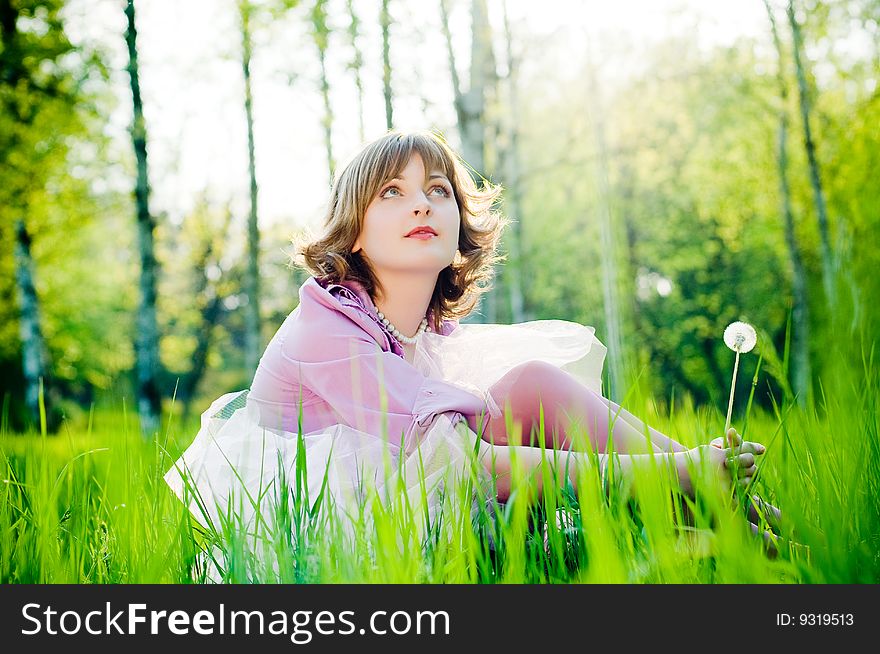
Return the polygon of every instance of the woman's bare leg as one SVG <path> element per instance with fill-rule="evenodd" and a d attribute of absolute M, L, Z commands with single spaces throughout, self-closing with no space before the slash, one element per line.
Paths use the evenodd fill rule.
<path fill-rule="evenodd" d="M 601 400 L 609 406 L 612 415 L 618 415 L 618 420 L 622 420 L 629 425 L 635 428 L 639 433 L 644 435 L 647 432 L 653 445 L 660 451 L 669 452 L 677 452 L 686 451 L 688 448 L 660 431 L 649 426 L 642 420 L 611 400 L 602 396 L 599 396 Z"/>
<path fill-rule="evenodd" d="M 546 363 L 536 361 L 525 363 L 512 369 L 489 389 L 494 401 L 510 413 L 513 434 L 508 433 L 505 418 L 485 418 L 483 424 L 483 439 L 497 445 L 512 445 L 516 444 L 539 445 L 537 437 L 541 406 L 543 405 L 545 430 L 545 447 L 560 450 L 570 450 L 573 438 L 568 433 L 572 424 L 585 427 L 594 450 L 603 454 L 608 448 L 608 433 L 612 430 L 614 450 L 621 453 L 648 452 L 648 436 L 653 452 L 685 452 L 686 447 L 651 427 L 619 405 L 589 389 L 563 370 Z M 761 511 L 773 529 L 779 531 L 780 516 L 779 509 L 765 502 Z M 742 438 L 732 428 L 727 440 L 717 439 L 712 445 L 720 448 L 725 441 L 743 446 Z M 752 524 L 760 521 L 756 507 L 749 503 L 748 518 Z M 477 419 L 470 415 L 467 420 L 474 432 L 480 433 Z M 758 455 L 765 450 L 760 444 L 752 443 L 746 446 Z"/>
<path fill-rule="evenodd" d="M 530 486 L 536 497 L 542 497 L 544 482 L 563 485 L 569 480 L 574 488 L 578 489 L 578 476 L 582 471 L 594 469 L 595 463 L 588 453 L 571 450 L 542 450 L 538 447 L 495 444 L 481 440 L 478 456 L 483 467 L 494 477 L 498 501 L 506 502 L 512 491 L 514 458 L 533 482 Z M 673 476 L 671 481 L 688 495 L 693 496 L 693 486 L 690 474 L 692 466 L 702 460 L 717 470 L 719 477 L 726 483 L 747 483 L 755 473 L 755 455 L 747 449 L 724 450 L 704 446 L 683 452 L 643 454 L 614 454 L 614 469 L 623 491 L 628 495 L 637 496 L 638 490 L 634 480 L 636 468 L 657 467 L 660 471 Z M 557 471 L 557 478 L 543 480 L 543 462 L 551 464 Z M 611 454 L 598 454 L 600 469 L 610 462 Z M 728 460 L 735 460 L 737 465 L 729 465 Z"/>
<path fill-rule="evenodd" d="M 568 432 L 572 424 L 585 428 L 594 451 L 607 452 L 610 432 L 615 451 L 623 453 L 661 451 L 674 452 L 687 450 L 682 445 L 652 428 L 615 403 L 592 391 L 566 372 L 553 365 L 533 360 L 512 369 L 489 389 L 492 399 L 512 416 L 512 434 L 508 432 L 504 416 L 497 418 L 488 417 L 483 430 L 484 439 L 498 444 L 519 443 L 521 434 L 526 444 L 537 444 L 531 437 L 533 428 L 537 431 L 542 405 L 544 413 L 546 448 L 569 450 L 572 445 L 572 437 Z M 477 431 L 477 420 L 468 418 L 472 428 Z"/>

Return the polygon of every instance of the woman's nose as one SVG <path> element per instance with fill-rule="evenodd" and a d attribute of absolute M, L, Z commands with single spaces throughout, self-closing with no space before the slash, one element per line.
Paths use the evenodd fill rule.
<path fill-rule="evenodd" d="M 430 215 L 431 211 L 430 204 L 424 194 L 420 194 L 422 195 L 416 201 L 413 210 L 415 216 L 426 215 Z"/>

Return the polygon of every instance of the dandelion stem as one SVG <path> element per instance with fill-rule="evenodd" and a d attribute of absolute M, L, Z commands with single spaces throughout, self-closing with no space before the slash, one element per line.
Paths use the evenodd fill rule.
<path fill-rule="evenodd" d="M 731 444 L 727 436 L 727 433 L 731 424 L 732 409 L 734 396 L 735 384 L 738 369 L 739 357 L 739 351 L 736 351 L 735 365 L 734 367 L 729 400 L 727 415 L 724 430 L 724 438 L 730 447 Z"/>

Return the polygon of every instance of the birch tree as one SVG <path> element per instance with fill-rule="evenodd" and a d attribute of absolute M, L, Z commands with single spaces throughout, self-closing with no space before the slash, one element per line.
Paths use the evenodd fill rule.
<path fill-rule="evenodd" d="M 15 227 L 15 255 L 16 283 L 20 312 L 19 330 L 22 344 L 22 367 L 25 383 L 25 405 L 31 420 L 36 425 L 43 424 L 46 409 L 45 400 L 41 413 L 40 402 L 43 391 L 44 380 L 48 381 L 46 347 L 41 325 L 40 306 L 34 283 L 34 265 L 31 253 L 31 239 L 23 220 L 17 220 Z"/>
<path fill-rule="evenodd" d="M 508 181 L 505 202 L 508 216 L 512 219 L 506 238 L 510 259 L 504 270 L 507 277 L 512 323 L 518 323 L 526 320 L 525 299 L 526 294 L 527 262 L 524 256 L 523 242 L 524 238 L 522 203 L 522 196 L 520 187 L 521 177 L 519 146 L 520 119 L 519 114 L 518 79 L 519 59 L 514 56 L 513 38 L 507 11 L 507 1 L 502 4 L 506 54 L 507 72 L 506 76 L 507 104 L 506 146 L 500 153 L 499 159 L 503 162 L 505 177 Z"/>
<path fill-rule="evenodd" d="M 608 397 L 619 402 L 622 398 L 624 378 L 624 353 L 622 343 L 622 322 L 618 284 L 619 278 L 617 250 L 618 246 L 612 217 L 610 193 L 608 178 L 608 162 L 604 118 L 595 64 L 591 50 L 593 42 L 587 39 L 587 59 L 588 95 L 587 109 L 593 128 L 596 151 L 594 172 L 597 186 L 597 209 L 600 232 L 600 251 L 603 297 L 606 330 L 605 343 L 608 349 L 608 364 L 610 388 Z"/>
<path fill-rule="evenodd" d="M 142 433 L 146 436 L 152 435 L 158 427 L 161 410 L 161 397 L 158 380 L 159 374 L 159 335 L 156 314 L 156 280 L 158 273 L 158 266 L 155 255 L 155 236 L 156 222 L 149 209 L 149 187 L 146 143 L 147 139 L 139 79 L 138 58 L 134 0 L 128 0 L 125 11 L 127 19 L 126 41 L 129 55 L 128 67 L 133 104 L 133 121 L 131 131 L 137 166 L 135 195 L 139 250 L 141 267 L 139 282 L 139 300 L 136 335 L 136 365 L 137 387 L 136 394 Z"/>
<path fill-rule="evenodd" d="M 471 57 L 468 89 L 464 90 L 458 75 L 455 54 L 450 31 L 447 0 L 440 0 L 442 24 L 446 43 L 454 95 L 454 103 L 461 140 L 462 157 L 471 169 L 471 173 L 479 186 L 486 172 L 486 146 L 485 129 L 488 97 L 497 86 L 497 76 L 486 0 L 471 0 Z M 495 323 L 497 312 L 495 291 L 485 294 L 485 320 Z"/>
<path fill-rule="evenodd" d="M 386 128 L 390 131 L 394 125 L 393 116 L 390 55 L 390 49 L 389 36 L 391 19 L 388 6 L 390 0 L 381 0 L 380 17 L 380 21 L 382 37 L 383 83 L 383 93 L 385 106 Z"/>
<path fill-rule="evenodd" d="M 834 266 L 829 236 L 827 209 L 818 162 L 815 151 L 815 145 L 810 124 L 810 105 L 805 66 L 802 55 L 803 43 L 801 28 L 795 14 L 794 1 L 789 0 L 786 11 L 793 38 L 792 48 L 799 93 L 799 105 L 803 128 L 804 144 L 808 163 L 810 180 L 818 222 L 824 288 L 830 315 L 833 317 L 836 304 L 836 295 L 834 285 Z"/>
<path fill-rule="evenodd" d="M 763 0 L 769 18 L 774 45 L 778 56 L 777 80 L 780 101 L 777 143 L 777 158 L 781 209 L 784 225 L 786 246 L 792 266 L 792 287 L 793 295 L 792 318 L 793 327 L 792 340 L 792 386 L 800 405 L 805 405 L 810 389 L 811 369 L 809 351 L 809 313 L 806 276 L 795 234 L 788 169 L 787 135 L 788 131 L 788 87 L 785 79 L 784 68 L 785 57 L 773 10 L 768 0 Z"/>
<path fill-rule="evenodd" d="M 442 23 L 446 42 L 453 88 L 455 109 L 461 138 L 463 159 L 471 166 L 473 175 L 479 181 L 484 173 L 485 163 L 485 131 L 487 96 L 490 86 L 496 82 L 495 62 L 492 47 L 486 0 L 471 0 L 471 59 L 469 73 L 469 82 L 467 90 L 463 89 L 457 71 L 457 64 L 448 23 L 448 0 L 440 0 Z"/>
<path fill-rule="evenodd" d="M 391 28 L 391 15 L 388 10 L 388 0 L 383 0 L 379 8 L 379 24 L 382 29 L 382 95 L 385 100 L 385 129 L 394 129 L 394 107 L 392 103 L 391 80 L 391 46 L 389 42 L 389 35 Z"/>
<path fill-rule="evenodd" d="M 239 0 L 239 11 L 242 45 L 242 64 L 245 98 L 245 116 L 247 125 L 250 208 L 247 227 L 247 263 L 245 275 L 245 291 L 248 299 L 245 309 L 245 360 L 248 371 L 255 371 L 259 361 L 261 346 L 260 302 L 261 288 L 259 273 L 260 236 L 258 218 L 258 186 L 256 177 L 252 88 L 251 83 L 252 33 L 252 18 L 254 14 L 254 6 L 247 0 Z"/>
<path fill-rule="evenodd" d="M 358 110 L 358 129 L 359 139 L 362 144 L 365 140 L 364 119 L 364 95 L 362 79 L 363 59 L 359 44 L 360 28 L 360 21 L 354 6 L 353 0 L 347 0 L 347 9 L 350 19 L 348 31 L 349 43 L 352 47 L 353 53 L 351 61 L 347 67 L 353 72 L 355 84 L 357 92 Z"/>
<path fill-rule="evenodd" d="M 329 82 L 326 69 L 326 56 L 328 48 L 330 31 L 327 22 L 327 0 L 316 0 L 310 14 L 313 40 L 316 47 L 320 69 L 320 77 L 319 84 L 321 92 L 324 110 L 322 120 L 325 148 L 329 173 L 329 178 L 332 184 L 335 174 L 335 162 L 332 145 L 332 128 L 334 117 L 329 95 Z"/>
<path fill-rule="evenodd" d="M 0 233 L 3 243 L 12 245 L 11 252 L 4 251 L 4 271 L 10 254 L 14 289 L 2 288 L 4 296 L 9 291 L 17 300 L 17 317 L 25 412 L 32 425 L 41 425 L 40 398 L 42 385 L 49 385 L 49 366 L 46 343 L 43 333 L 40 300 L 36 290 L 35 275 L 36 265 L 31 251 L 32 235 L 27 223 L 33 220 L 34 201 L 42 192 L 48 170 L 56 166 L 55 156 L 65 151 L 64 141 L 56 143 L 55 132 L 63 136 L 68 126 L 64 123 L 76 101 L 76 94 L 69 91 L 69 76 L 55 66 L 58 59 L 73 50 L 65 34 L 58 14 L 61 4 L 53 1 L 33 3 L 27 6 L 8 0 L 0 0 L 0 149 Z M 47 31 L 19 30 L 19 20 L 33 18 L 41 11 L 45 12 Z M 47 393 L 43 410 L 51 410 Z"/>

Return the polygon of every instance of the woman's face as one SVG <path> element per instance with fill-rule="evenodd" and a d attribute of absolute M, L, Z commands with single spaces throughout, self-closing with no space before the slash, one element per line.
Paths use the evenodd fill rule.
<path fill-rule="evenodd" d="M 458 246 L 460 221 L 459 209 L 449 179 L 439 170 L 426 171 L 420 154 L 414 153 L 406 166 L 397 177 L 382 185 L 377 195 L 367 207 L 361 232 L 352 249 L 353 253 L 361 250 L 378 274 L 384 271 L 395 273 L 429 273 L 436 275 L 453 262 Z M 408 236 L 413 229 L 423 226 L 431 228 L 437 235 L 424 237 Z"/>

